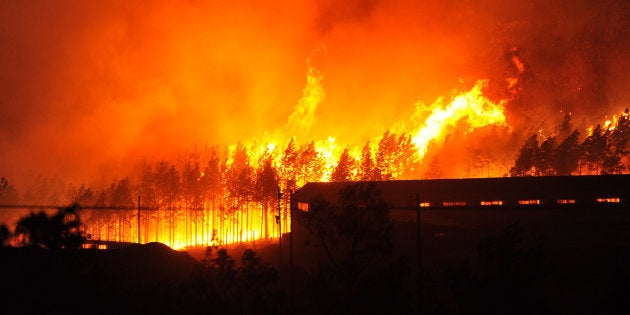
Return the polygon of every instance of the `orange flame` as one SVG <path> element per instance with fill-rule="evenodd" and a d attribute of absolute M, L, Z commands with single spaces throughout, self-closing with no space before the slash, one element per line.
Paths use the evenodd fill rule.
<path fill-rule="evenodd" d="M 414 132 L 413 142 L 418 150 L 420 160 L 425 154 L 429 143 L 443 136 L 444 132 L 448 127 L 452 127 L 462 119 L 466 119 L 471 129 L 482 127 L 488 125 L 505 125 L 505 116 L 503 111 L 504 101 L 495 104 L 482 94 L 482 89 L 486 81 L 480 80 L 476 84 L 469 92 L 461 94 L 454 98 L 452 102 L 446 106 L 443 105 L 443 99 L 438 99 L 435 103 L 431 105 L 431 113 L 426 119 L 423 125 L 418 130 Z"/>
<path fill-rule="evenodd" d="M 443 142 L 446 134 L 452 129 L 463 124 L 469 132 L 488 125 L 505 126 L 506 122 L 504 111 L 505 100 L 495 103 L 483 94 L 487 81 L 480 80 L 467 92 L 458 93 L 447 103 L 444 98 L 438 98 L 431 106 L 419 102 L 415 103 L 415 111 L 408 122 L 398 122 L 380 137 L 373 137 L 364 148 L 339 144 L 333 135 L 322 139 L 309 138 L 309 131 L 314 126 L 316 109 L 325 99 L 322 73 L 309 64 L 302 95 L 296 104 L 285 125 L 265 134 L 260 138 L 228 146 L 224 164 L 227 169 L 242 167 L 255 170 L 264 163 L 269 163 L 277 171 L 275 175 L 280 191 L 299 187 L 309 181 L 331 181 L 343 153 L 347 150 L 348 170 L 343 180 L 378 179 L 394 179 L 403 177 L 416 166 L 422 163 L 430 144 Z M 253 241 L 278 237 L 280 232 L 289 232 L 290 222 L 286 202 L 280 195 L 270 204 L 245 198 L 238 200 L 223 199 L 230 194 L 223 188 L 223 197 L 219 197 L 219 206 L 206 200 L 200 208 L 192 208 L 188 202 L 181 201 L 171 208 L 182 210 L 158 210 L 154 213 L 145 213 L 140 231 L 127 219 L 119 219 L 116 227 L 89 231 L 105 239 L 124 240 L 134 239 L 130 235 L 141 235 L 141 242 L 156 240 L 175 248 Z M 359 171 L 356 165 L 373 163 L 375 174 L 365 174 L 365 170 Z M 200 183 L 208 174 L 200 171 L 195 179 Z M 129 231 L 126 235 L 110 233 L 123 230 Z M 255 179 L 239 178 L 246 181 Z M 248 154 L 243 161 L 243 153 Z"/>

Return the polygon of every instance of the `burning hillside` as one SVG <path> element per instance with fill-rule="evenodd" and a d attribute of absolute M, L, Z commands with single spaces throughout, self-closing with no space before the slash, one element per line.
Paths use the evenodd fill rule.
<path fill-rule="evenodd" d="M 6 203 L 59 204 L 74 202 L 103 209 L 137 207 L 138 200 L 146 210 L 140 220 L 147 223 L 137 230 L 134 216 L 115 212 L 91 218 L 92 235 L 117 240 L 162 241 L 174 247 L 266 238 L 288 228 L 286 202 L 290 191 L 308 181 L 504 176 L 509 173 L 524 141 L 537 132 L 541 141 L 550 136 L 566 137 L 556 129 L 566 112 L 573 113 L 572 126 L 587 138 L 586 128 L 604 121 L 607 114 L 620 113 L 630 99 L 627 56 L 630 51 L 630 6 L 624 1 L 611 0 L 596 4 L 586 1 L 508 3 L 494 0 L 470 2 L 356 1 L 314 1 L 306 3 L 268 3 L 203 1 L 142 3 L 130 1 L 80 2 L 70 1 L 7 3 L 0 8 L 0 69 L 0 173 L 4 178 L 1 199 Z"/>

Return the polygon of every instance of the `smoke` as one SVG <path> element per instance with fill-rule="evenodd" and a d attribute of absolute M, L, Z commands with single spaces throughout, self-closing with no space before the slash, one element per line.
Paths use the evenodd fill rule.
<path fill-rule="evenodd" d="M 467 90 L 479 79 L 488 78 L 492 98 L 510 97 L 507 78 L 519 76 L 518 95 L 508 107 L 509 120 L 517 133 L 555 125 L 565 112 L 573 112 L 578 122 L 597 123 L 604 115 L 621 112 L 629 100 L 630 6 L 625 0 L 593 1 L 425 1 L 325 0 L 302 3 L 291 1 L 32 1 L 3 1 L 0 7 L 0 174 L 17 184 L 39 175 L 56 173 L 75 181 L 84 181 L 116 170 L 127 161 L 142 158 L 159 158 L 197 144 L 230 144 L 280 128 L 286 122 L 306 86 L 307 58 L 322 74 L 326 98 L 316 109 L 311 134 L 316 137 L 336 136 L 338 143 L 361 144 L 412 114 L 415 102 L 432 103 L 438 96 L 448 96 L 454 89 Z M 513 60 L 515 51 L 525 70 L 521 75 Z"/>

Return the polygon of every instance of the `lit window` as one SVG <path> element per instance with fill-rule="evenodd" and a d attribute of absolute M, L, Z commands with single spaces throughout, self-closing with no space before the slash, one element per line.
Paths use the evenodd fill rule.
<path fill-rule="evenodd" d="M 575 204 L 575 200 L 573 199 L 558 199 L 557 202 L 559 204 Z"/>
<path fill-rule="evenodd" d="M 309 205 L 308 203 L 298 202 L 298 205 L 297 203 L 298 210 L 305 211 L 309 211 Z"/>
<path fill-rule="evenodd" d="M 595 200 L 599 203 L 620 203 L 620 198 L 598 198 Z"/>
<path fill-rule="evenodd" d="M 491 201 L 481 201 L 480 205 L 481 204 L 483 206 L 498 206 L 503 205 L 503 202 L 500 200 L 493 200 Z"/>
<path fill-rule="evenodd" d="M 461 206 L 465 206 L 466 204 L 466 202 L 464 201 L 446 201 L 442 203 L 444 207 L 450 207 Z"/>
<path fill-rule="evenodd" d="M 418 205 L 421 207 L 430 207 L 430 203 L 428 202 L 422 202 Z"/>
<path fill-rule="evenodd" d="M 540 200 L 519 200 L 518 204 L 521 205 L 538 205 L 540 204 Z"/>

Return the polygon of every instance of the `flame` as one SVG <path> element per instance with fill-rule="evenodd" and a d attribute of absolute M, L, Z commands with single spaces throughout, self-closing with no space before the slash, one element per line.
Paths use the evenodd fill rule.
<path fill-rule="evenodd" d="M 471 129 L 482 127 L 488 125 L 505 125 L 505 117 L 503 108 L 505 101 L 495 104 L 482 94 L 482 87 L 488 82 L 480 79 L 469 92 L 461 94 L 454 98 L 450 104 L 443 106 L 443 100 L 439 99 L 431 106 L 432 110 L 422 126 L 414 133 L 413 142 L 416 146 L 420 160 L 426 153 L 427 147 L 431 141 L 438 139 L 442 136 L 447 128 L 455 126 L 456 123 L 465 118 Z"/>
<path fill-rule="evenodd" d="M 104 239 L 128 240 L 139 233 L 141 242 L 158 241 L 177 249 L 194 246 L 236 243 L 278 238 L 281 232 L 287 232 L 290 228 L 290 219 L 287 208 L 287 195 L 279 193 L 304 185 L 308 181 L 333 181 L 333 174 L 340 163 L 340 158 L 345 150 L 348 164 L 344 180 L 379 179 L 393 179 L 402 178 L 422 163 L 430 144 L 443 143 L 446 134 L 458 126 L 464 126 L 468 133 L 485 126 L 506 126 L 506 118 L 504 111 L 505 100 L 494 103 L 484 93 L 488 80 L 480 80 L 467 92 L 455 93 L 448 104 L 442 96 L 430 105 L 416 102 L 414 112 L 409 121 L 398 122 L 382 135 L 371 138 L 364 147 L 348 144 L 340 144 L 334 135 L 319 139 L 308 136 L 315 122 L 316 109 L 325 101 L 322 72 L 307 62 L 306 80 L 301 97 L 297 102 L 285 125 L 265 133 L 259 138 L 230 145 L 226 149 L 224 166 L 228 172 L 233 169 L 235 174 L 250 174 L 255 178 L 266 162 L 278 173 L 273 175 L 278 185 L 278 197 L 271 203 L 264 204 L 249 197 L 236 197 L 224 187 L 219 197 L 192 208 L 186 201 L 180 201 L 168 210 L 159 209 L 154 213 L 143 213 L 140 230 L 128 221 L 119 219 L 114 228 L 94 229 L 89 232 Z M 209 175 L 202 170 L 195 181 L 200 183 Z M 368 175 L 365 170 L 359 170 L 359 165 L 373 165 Z M 240 177 L 236 181 L 243 180 L 253 182 L 254 178 Z M 111 231 L 128 231 L 125 235 Z"/>
<path fill-rule="evenodd" d="M 564 2 L 550 4 L 544 11 L 526 1 L 492 6 L 480 1 L 426 2 L 419 6 L 411 1 L 284 1 L 272 4 L 260 1 L 156 1 L 144 6 L 132 1 L 115 2 L 116 6 L 44 1 L 14 1 L 2 7 L 2 38 L 10 38 L 9 49 L 1 49 L 0 68 L 10 84 L 2 84 L 3 94 L 0 174 L 27 186 L 39 174 L 64 177 L 49 184 L 48 195 L 65 196 L 66 184 L 87 183 L 94 190 L 106 191 L 108 179 L 130 177 L 133 196 L 138 192 L 138 171 L 132 161 L 146 158 L 149 165 L 163 159 L 183 177 L 182 152 L 197 144 L 218 145 L 219 176 L 203 169 L 209 157 L 197 157 L 199 169 L 187 170 L 187 186 L 201 185 L 240 166 L 256 176 L 264 162 L 270 164 L 282 192 L 310 181 L 443 177 L 426 172 L 446 163 L 453 172 L 447 176 L 499 176 L 508 168 L 499 164 L 513 158 L 514 144 L 525 131 L 548 124 L 533 121 L 567 105 L 578 113 L 597 115 L 626 98 L 625 80 L 604 80 L 609 78 L 623 78 L 630 64 L 623 55 L 629 37 L 614 31 L 623 27 L 628 7 L 592 4 L 568 11 Z M 165 191 L 158 198 L 156 214 L 145 213 L 150 226 L 142 227 L 143 241 L 156 240 L 178 247 L 205 242 L 276 237 L 278 232 L 273 216 L 252 195 L 235 202 L 226 191 L 226 178 L 221 177 L 218 191 L 200 199 L 204 213 L 194 214 L 190 200 L 165 203 Z M 111 239 L 132 240 L 132 213 L 107 230 L 93 232 Z M 514 100 L 514 137 L 499 135 L 493 144 L 488 135 L 506 125 L 505 103 Z M 339 159 L 346 156 L 348 169 L 339 178 Z M 46 196 L 34 190 L 32 199 L 74 198 Z M 584 35 L 584 21 L 597 26 Z M 462 88 L 447 96 L 451 82 Z M 492 97 L 488 98 L 485 82 L 492 84 Z M 489 143 L 473 150 L 468 144 Z M 513 20 L 508 12 L 518 12 L 519 19 Z M 608 128 L 618 128 L 613 116 Z M 234 156 L 245 153 L 247 162 Z"/>
<path fill-rule="evenodd" d="M 403 126 L 415 124 L 402 122 L 390 128 L 396 134 L 410 136 L 416 152 L 413 162 L 420 163 L 427 152 L 427 148 L 430 143 L 441 141 L 448 130 L 464 120 L 470 130 L 490 125 L 505 126 L 507 121 L 504 112 L 504 106 L 507 100 L 502 100 L 497 103 L 493 102 L 483 94 L 484 87 L 488 85 L 488 80 L 478 80 L 474 86 L 467 92 L 458 93 L 447 105 L 443 98 L 439 98 L 432 104 L 427 106 L 420 102 L 416 103 L 412 120 L 421 120 L 422 116 L 426 117 L 423 122 L 412 128 L 407 128 Z M 244 144 L 250 154 L 249 162 L 254 166 L 264 154 L 272 156 L 273 166 L 277 168 L 282 168 L 282 150 L 275 150 L 279 147 L 286 148 L 290 140 L 296 140 L 307 136 L 314 121 L 314 115 L 317 108 L 325 99 L 325 93 L 323 87 L 323 74 L 308 62 L 308 68 L 305 86 L 301 97 L 290 116 L 287 123 L 283 128 L 266 134 L 263 138 L 254 140 Z M 314 139 L 314 148 L 322 162 L 323 169 L 321 175 L 310 180 L 323 181 L 329 181 L 332 173 L 344 148 L 349 148 L 350 155 L 355 163 L 361 160 L 360 148 L 352 146 L 339 146 L 334 135 L 324 139 Z M 400 166 L 389 168 L 379 165 L 383 172 L 391 174 L 393 180 L 401 175 Z M 372 139 L 370 149 L 374 155 L 377 151 L 380 139 L 376 137 Z M 306 183 L 306 179 L 298 179 L 296 185 L 300 186 Z M 236 145 L 232 145 L 228 148 L 231 156 L 234 152 Z M 359 180 L 355 171 L 351 180 Z M 232 164 L 232 160 L 228 160 L 228 165 Z"/>
<path fill-rule="evenodd" d="M 317 106 L 325 99 L 325 94 L 322 85 L 323 77 L 319 70 L 312 66 L 310 66 L 310 61 L 309 63 L 305 89 L 303 89 L 303 94 L 291 115 L 289 116 L 287 125 L 285 129 L 285 134 L 290 134 L 294 135 L 299 134 L 307 134 L 314 122 L 314 116 Z"/>

